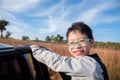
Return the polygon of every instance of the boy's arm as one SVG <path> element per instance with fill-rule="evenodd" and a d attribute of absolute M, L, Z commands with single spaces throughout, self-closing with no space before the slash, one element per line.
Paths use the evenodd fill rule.
<path fill-rule="evenodd" d="M 49 67 L 55 71 L 59 72 L 63 72 L 67 74 L 68 75 L 77 76 L 75 77 L 80 76 L 87 76 L 91 74 L 95 73 L 96 69 L 96 66 L 98 66 L 97 62 L 93 59 L 87 56 L 82 57 L 78 59 L 77 58 L 73 58 L 62 56 L 60 56 L 60 55 L 53 52 L 43 47 L 37 46 L 31 46 L 32 52 L 33 52 L 33 56 L 40 62 L 44 63 L 45 64 Z M 101 69 L 97 71 L 101 71 L 98 73 L 102 72 L 101 68 L 98 69 Z"/>

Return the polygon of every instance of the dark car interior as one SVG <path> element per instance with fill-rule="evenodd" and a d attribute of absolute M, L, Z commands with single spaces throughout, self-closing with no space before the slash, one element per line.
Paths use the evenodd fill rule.
<path fill-rule="evenodd" d="M 31 54 L 31 51 L 26 49 L 26 47 L 24 46 L 13 46 L 5 44 L 0 43 L 0 80 L 50 80 L 50 77 L 48 71 L 47 66 L 41 63 L 36 61 Z M 28 54 L 31 58 L 31 60 L 28 59 Z M 32 65 L 31 63 L 32 61 Z"/>

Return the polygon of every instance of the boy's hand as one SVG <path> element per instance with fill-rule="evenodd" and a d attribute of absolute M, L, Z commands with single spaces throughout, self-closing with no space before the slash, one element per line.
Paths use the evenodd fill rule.
<path fill-rule="evenodd" d="M 46 48 L 47 47 L 36 45 L 31 45 L 30 47 L 31 49 L 37 47 L 38 49 L 38 46 L 41 50 L 42 49 L 50 50 Z"/>
<path fill-rule="evenodd" d="M 30 48 L 38 47 L 38 45 L 31 45 Z"/>
<path fill-rule="evenodd" d="M 26 44 L 22 45 L 21 45 L 14 47 L 16 51 L 18 51 L 22 53 L 31 53 L 32 52 L 31 49 L 30 45 Z"/>

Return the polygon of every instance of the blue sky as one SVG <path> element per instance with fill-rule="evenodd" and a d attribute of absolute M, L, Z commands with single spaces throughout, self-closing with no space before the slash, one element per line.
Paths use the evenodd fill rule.
<path fill-rule="evenodd" d="M 10 22 L 10 24 L 6 27 L 8 31 L 12 32 L 11 38 L 12 37 L 13 37 L 20 40 L 23 35 L 31 37 L 29 38 L 31 39 L 35 39 L 37 36 L 40 40 L 44 40 L 44 39 L 47 35 L 51 36 L 52 35 L 57 36 L 55 35 L 59 34 L 65 38 L 63 39 L 67 39 L 65 37 L 68 27 L 70 27 L 73 22 L 83 21 L 84 22 L 90 26 L 92 28 L 95 41 L 101 41 L 105 42 L 109 41 L 114 42 L 120 42 L 120 0 L 0 0 L 0 19 L 4 19 Z"/>

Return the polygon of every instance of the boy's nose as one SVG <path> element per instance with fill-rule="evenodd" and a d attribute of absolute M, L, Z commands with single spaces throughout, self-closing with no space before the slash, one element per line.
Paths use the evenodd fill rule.
<path fill-rule="evenodd" d="M 81 48 L 82 47 L 80 43 L 79 45 L 79 42 L 75 42 L 74 44 L 74 48 Z"/>

